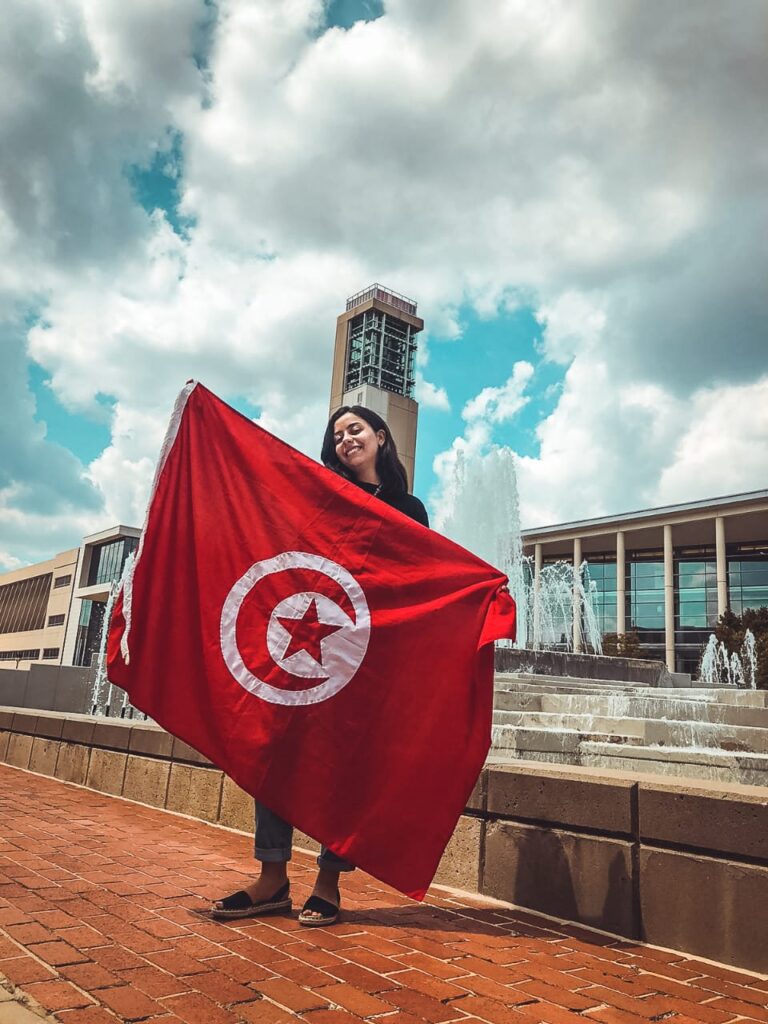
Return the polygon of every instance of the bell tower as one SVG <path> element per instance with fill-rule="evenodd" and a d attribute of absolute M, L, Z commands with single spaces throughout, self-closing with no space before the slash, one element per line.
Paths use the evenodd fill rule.
<path fill-rule="evenodd" d="M 362 405 L 376 412 L 386 420 L 392 432 L 399 456 L 407 471 L 409 489 L 413 489 L 418 406 L 413 397 L 415 381 L 416 336 L 425 325 L 417 315 L 416 302 L 378 284 L 374 284 L 347 299 L 345 311 L 337 319 L 331 390 L 330 412 L 342 405 Z"/>

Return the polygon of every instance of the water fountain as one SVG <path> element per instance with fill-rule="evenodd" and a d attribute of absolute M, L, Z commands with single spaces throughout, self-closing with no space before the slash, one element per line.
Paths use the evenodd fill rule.
<path fill-rule="evenodd" d="M 710 635 L 701 659 L 699 673 L 700 681 L 708 686 L 729 686 L 756 689 L 757 666 L 755 637 L 750 630 L 746 630 L 740 653 L 729 652 L 724 642 L 718 642 L 714 633 Z"/>
<path fill-rule="evenodd" d="M 768 693 L 755 690 L 755 643 L 750 633 L 740 655 L 731 655 L 712 637 L 702 665 L 702 686 L 674 687 L 668 674 L 651 685 L 625 673 L 633 662 L 623 659 L 586 659 L 608 665 L 607 674 L 592 678 L 572 675 L 578 655 L 553 656 L 563 666 L 541 675 L 535 662 L 540 648 L 572 651 L 574 613 L 580 617 L 582 644 L 599 654 L 601 648 L 595 589 L 585 563 L 575 568 L 564 561 L 542 567 L 537 582 L 530 559 L 523 557 L 519 526 L 518 497 L 513 452 L 497 448 L 475 459 L 457 458 L 452 488 L 453 511 L 441 528 L 452 538 L 503 570 L 510 578 L 510 590 L 518 604 L 518 651 L 501 652 L 502 665 L 508 653 L 513 669 L 497 672 L 491 759 L 499 762 L 522 759 L 688 777 L 765 785 L 768 780 Z"/>
<path fill-rule="evenodd" d="M 108 679 L 106 654 L 107 638 L 114 604 L 123 582 L 130 570 L 135 557 L 132 553 L 126 561 L 121 578 L 115 581 L 111 585 L 102 623 L 96 670 L 91 695 L 91 714 L 97 717 L 114 716 L 118 717 L 146 719 L 147 716 L 133 708 L 128 699 L 128 694 L 113 685 Z"/>
<path fill-rule="evenodd" d="M 602 636 L 596 612 L 596 586 L 590 579 L 586 561 L 575 567 L 564 560 L 543 566 L 536 581 L 532 558 L 523 556 L 520 526 L 519 503 L 514 454 L 510 449 L 495 446 L 483 455 L 467 460 L 460 451 L 456 460 L 451 490 L 453 501 L 452 511 L 442 525 L 442 532 L 500 569 L 508 576 L 510 591 L 517 604 L 518 624 L 516 647 L 532 650 L 549 649 L 572 651 L 574 647 L 574 615 L 578 617 L 583 647 L 597 654 L 602 654 Z"/>

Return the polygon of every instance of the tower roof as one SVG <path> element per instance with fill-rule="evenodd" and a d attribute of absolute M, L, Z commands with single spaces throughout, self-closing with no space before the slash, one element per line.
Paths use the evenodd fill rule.
<path fill-rule="evenodd" d="M 378 283 L 375 283 L 348 298 L 346 302 L 346 311 L 348 312 L 357 306 L 372 299 L 377 299 L 415 317 L 417 310 L 417 302 Z"/>

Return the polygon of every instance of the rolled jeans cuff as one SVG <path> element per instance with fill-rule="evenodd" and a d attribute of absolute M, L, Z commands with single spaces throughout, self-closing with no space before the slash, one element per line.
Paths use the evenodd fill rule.
<path fill-rule="evenodd" d="M 255 845 L 254 852 L 254 857 L 261 862 L 270 863 L 274 863 L 287 862 L 291 860 L 292 853 L 291 848 L 260 848 Z"/>
<path fill-rule="evenodd" d="M 323 869 L 340 872 L 349 872 L 356 869 L 353 865 L 328 849 L 323 847 L 320 854 L 317 859 L 318 866 Z"/>

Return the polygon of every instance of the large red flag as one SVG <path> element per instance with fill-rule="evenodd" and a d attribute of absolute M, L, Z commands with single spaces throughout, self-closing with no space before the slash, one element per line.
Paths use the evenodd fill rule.
<path fill-rule="evenodd" d="M 493 690 L 493 640 L 514 634 L 515 609 L 500 571 L 289 447 L 220 401 L 202 385 L 191 383 L 180 394 L 161 455 L 138 556 L 112 612 L 108 647 L 109 680 L 127 690 L 134 705 L 200 751 L 266 806 L 352 863 L 419 900 L 424 895 L 483 764 L 490 744 Z"/>

